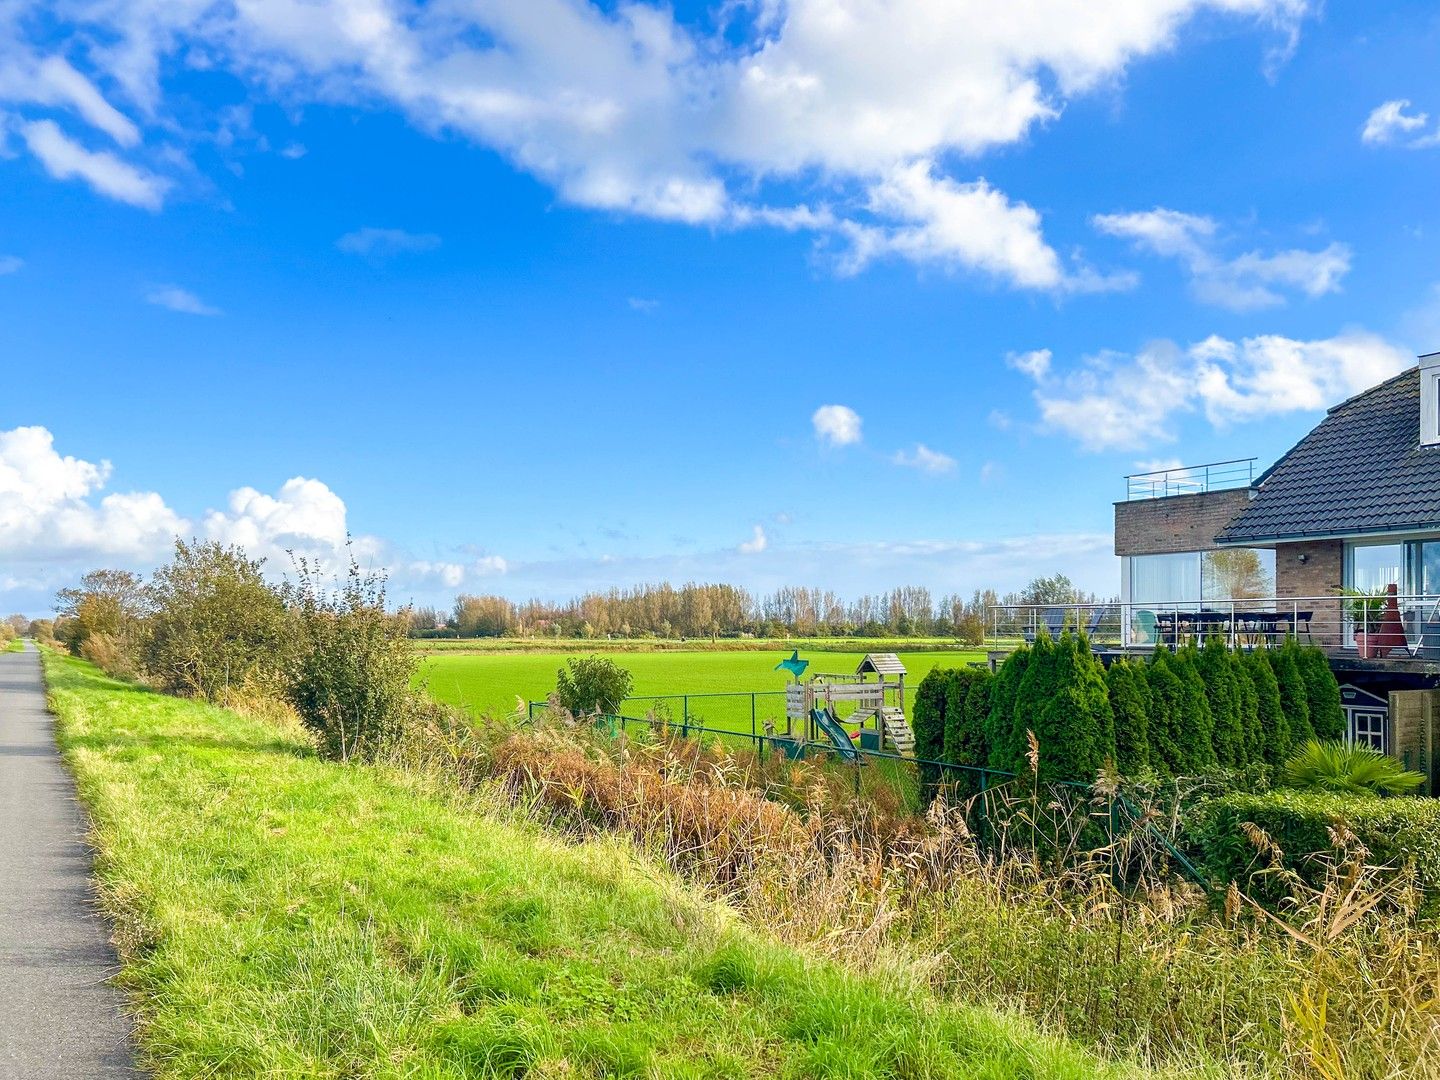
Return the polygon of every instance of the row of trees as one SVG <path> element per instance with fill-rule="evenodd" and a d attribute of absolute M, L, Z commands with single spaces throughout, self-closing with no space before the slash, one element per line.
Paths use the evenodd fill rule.
<path fill-rule="evenodd" d="M 338 582 L 304 559 L 296 560 L 295 579 L 277 587 L 265 579 L 262 560 L 250 560 L 242 549 L 211 542 L 176 542 L 173 557 L 147 580 L 125 570 L 96 570 L 85 575 L 78 587 L 59 592 L 54 636 L 74 653 L 117 675 L 138 678 L 167 691 L 221 703 L 241 697 L 279 698 L 289 704 L 316 736 L 322 750 L 337 759 L 370 758 L 396 737 L 409 714 L 426 706 L 410 688 L 417 661 L 406 637 L 408 614 L 387 611 L 384 577 L 363 573 L 352 559 L 346 576 Z"/>
<path fill-rule="evenodd" d="M 1196 775 L 1214 768 L 1240 770 L 1259 763 L 1280 767 L 1295 747 L 1312 738 L 1326 740 L 1342 738 L 1345 726 L 1338 684 L 1321 650 L 1291 641 L 1276 650 L 1230 650 L 1220 639 L 1174 651 L 1156 649 L 1148 662 L 1117 660 L 1106 670 L 1092 653 L 1084 636 L 1065 633 L 1055 642 L 1043 634 L 1033 647 L 1016 650 L 993 676 L 987 669 L 933 670 L 918 686 L 912 715 L 919 757 L 964 766 L 1022 773 L 1033 763 L 1040 781 L 1091 781 L 1106 764 L 1131 777 Z M 963 773 L 958 781 L 969 794 L 979 790 L 978 773 Z"/>
<path fill-rule="evenodd" d="M 588 594 L 560 604 L 534 600 L 518 603 L 499 596 L 460 595 L 448 614 L 429 607 L 412 612 L 412 632 L 423 637 L 444 632 L 463 637 L 533 636 L 686 638 L 732 636 L 947 636 L 978 644 L 983 639 L 985 608 L 999 604 L 1070 604 L 1095 599 L 1079 592 L 1069 579 L 1060 574 L 1034 579 L 1024 590 L 1001 597 L 991 590 L 977 590 L 968 598 L 955 594 L 935 597 L 927 587 L 909 586 L 847 600 L 828 590 L 789 586 L 759 597 L 735 585 L 690 583 L 677 587 L 664 583 Z"/>

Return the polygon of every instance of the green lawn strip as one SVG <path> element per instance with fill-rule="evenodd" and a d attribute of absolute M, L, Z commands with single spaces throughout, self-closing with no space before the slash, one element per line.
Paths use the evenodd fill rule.
<path fill-rule="evenodd" d="M 476 812 L 397 774 L 323 762 L 274 729 L 232 713 L 111 681 L 79 661 L 47 654 L 45 662 L 64 752 L 94 821 L 98 879 L 122 954 L 121 982 L 138 1005 L 143 1056 L 159 1077 L 768 1076 L 1075 1078 L 1120 1075 L 1067 1044 L 1040 1035 L 1015 1016 L 939 1003 L 928 995 L 849 975 L 755 936 L 728 911 L 703 902 L 614 842 L 566 845 L 539 828 Z"/>
<path fill-rule="evenodd" d="M 750 692 L 772 692 L 756 701 L 757 727 L 769 716 L 783 717 L 787 672 L 774 670 L 782 652 L 679 651 L 624 654 L 612 657 L 633 675 L 635 697 L 671 696 L 667 705 L 678 723 L 686 704 L 678 695 L 695 695 L 687 702 L 692 717 L 710 726 L 749 733 L 751 720 Z M 434 698 L 478 714 L 508 715 L 516 709 L 516 699 L 542 700 L 555 689 L 557 671 L 571 657 L 589 654 L 583 644 L 577 648 L 550 652 L 433 653 L 423 657 L 420 680 Z M 898 653 L 907 670 L 907 689 L 912 690 L 933 667 L 958 667 L 984 659 L 984 651 L 954 650 Z M 807 675 L 819 672 L 853 673 L 865 652 L 829 652 L 809 654 L 801 648 L 801 657 L 812 660 Z M 627 706 L 642 713 L 651 702 L 636 700 Z M 722 694 L 719 698 L 697 695 Z"/>
<path fill-rule="evenodd" d="M 24 641 L 19 638 L 14 638 L 5 643 L 4 649 L 0 651 L 11 652 L 19 652 L 24 650 Z"/>

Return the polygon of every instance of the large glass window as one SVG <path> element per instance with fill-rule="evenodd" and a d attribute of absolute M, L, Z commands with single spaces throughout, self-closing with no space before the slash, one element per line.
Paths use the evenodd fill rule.
<path fill-rule="evenodd" d="M 1392 542 L 1372 544 L 1352 544 L 1349 548 L 1347 588 L 1370 594 L 1382 592 L 1391 584 L 1399 586 L 1401 592 L 1405 592 L 1405 544 Z"/>
<path fill-rule="evenodd" d="M 1129 557 L 1129 602 L 1143 605 L 1198 604 L 1213 601 L 1273 596 L 1275 559 L 1273 550 L 1236 548 L 1211 551 Z"/>

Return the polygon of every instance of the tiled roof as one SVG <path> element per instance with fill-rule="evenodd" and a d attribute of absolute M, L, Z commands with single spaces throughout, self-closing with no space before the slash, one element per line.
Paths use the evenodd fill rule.
<path fill-rule="evenodd" d="M 1254 483 L 1254 499 L 1215 539 L 1226 544 L 1440 527 L 1440 446 L 1419 447 L 1419 368 L 1412 368 L 1332 408 L 1322 422 Z"/>

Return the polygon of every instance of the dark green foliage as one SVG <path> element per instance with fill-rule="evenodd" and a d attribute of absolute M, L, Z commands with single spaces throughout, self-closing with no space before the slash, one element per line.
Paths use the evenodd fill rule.
<path fill-rule="evenodd" d="M 1113 716 L 1113 727 L 1116 750 L 1116 766 L 1123 776 L 1132 777 L 1145 771 L 1150 767 L 1148 733 L 1151 704 L 1151 692 L 1144 668 L 1128 661 L 1118 660 L 1111 665 L 1106 676 Z"/>
<path fill-rule="evenodd" d="M 1114 758 L 1113 722 L 1103 670 L 1081 638 L 1066 631 L 1056 643 L 1044 649 L 1037 648 L 1022 683 L 1016 706 L 1017 717 L 1024 717 L 1040 746 L 1038 779 L 1042 781 L 1092 781 L 1105 760 Z M 1104 741 L 1106 729 L 1112 732 L 1112 742 L 1107 746 Z"/>
<path fill-rule="evenodd" d="M 1370 851 L 1369 861 L 1378 865 L 1413 866 L 1424 899 L 1422 910 L 1433 915 L 1440 909 L 1440 800 L 1413 798 L 1384 799 L 1369 795 L 1360 796 L 1278 790 L 1264 794 L 1231 794 L 1205 802 L 1187 817 L 1187 842 L 1208 875 L 1221 882 L 1235 880 L 1254 894 L 1278 899 L 1274 876 L 1261 873 L 1270 865 L 1246 839 L 1241 824 L 1252 823 L 1264 830 L 1285 854 L 1285 864 L 1318 888 L 1324 885 L 1324 864 L 1313 856 L 1331 852 L 1330 827 L 1338 822 L 1345 824 Z"/>
<path fill-rule="evenodd" d="M 994 679 L 987 669 L 959 669 L 952 672 L 946 697 L 943 760 L 949 764 L 980 769 L 988 765 L 989 751 L 986 729 L 988 716 L 989 685 Z M 957 798 L 966 799 L 980 791 L 979 775 L 967 769 L 946 770 L 944 779 L 953 785 Z"/>
<path fill-rule="evenodd" d="M 577 715 L 599 712 L 609 714 L 617 712 L 621 703 L 631 692 L 632 678 L 629 672 L 607 657 L 593 655 L 587 658 L 572 658 L 567 661 L 569 670 L 561 669 L 557 671 L 556 695 L 562 707 Z"/>
<path fill-rule="evenodd" d="M 1185 772 L 1185 764 L 1177 733 L 1185 712 L 1184 698 L 1186 691 L 1181 678 L 1174 667 L 1174 655 L 1164 648 L 1156 648 L 1145 670 L 1151 694 L 1148 733 L 1151 765 L 1161 774 L 1176 775 Z"/>
<path fill-rule="evenodd" d="M 1019 690 L 1032 657 L 1032 650 L 1022 647 L 1011 654 L 1000 668 L 990 691 L 991 701 L 987 729 L 991 768 L 1018 773 L 1023 765 L 1024 727 L 1020 728 L 1020 742 L 1015 741 L 1015 708 Z"/>
<path fill-rule="evenodd" d="M 1184 712 L 1181 722 L 1172 730 L 1180 749 L 1186 775 L 1194 775 L 1215 764 L 1216 758 L 1213 741 L 1214 724 L 1205 683 L 1199 671 L 1199 650 L 1190 644 L 1173 655 L 1172 662 L 1184 688 L 1183 702 Z"/>
<path fill-rule="evenodd" d="M 1034 734 L 1038 739 L 1038 714 L 1054 694 L 1056 689 L 1057 645 L 1044 633 L 1040 633 L 1030 652 L 1029 658 L 1015 695 L 1010 728 L 1005 746 L 1008 769 L 1017 773 L 1026 773 L 1029 769 L 1027 757 L 1030 735 Z"/>
<path fill-rule="evenodd" d="M 1249 753 L 1242 715 L 1242 693 L 1231 651 L 1220 638 L 1212 636 L 1200 651 L 1196 664 L 1209 705 L 1213 724 L 1212 741 L 1216 763 L 1227 768 L 1241 768 L 1249 762 Z"/>
<path fill-rule="evenodd" d="M 1296 658 L 1304 681 L 1311 728 L 1318 740 L 1339 740 L 1346 735 L 1346 723 L 1340 699 L 1339 684 L 1324 653 L 1318 648 L 1311 646 L 1298 649 Z"/>
<path fill-rule="evenodd" d="M 1313 738 L 1314 734 L 1310 724 L 1306 686 L 1296 659 L 1297 648 L 1292 639 L 1279 649 L 1266 650 L 1265 655 L 1276 678 L 1283 710 L 1288 726 L 1289 742 L 1277 748 L 1280 757 L 1274 764 L 1282 764 L 1294 745 Z"/>
<path fill-rule="evenodd" d="M 1252 760 L 1262 760 L 1276 767 L 1282 765 L 1288 754 L 1292 743 L 1288 718 L 1283 707 L 1279 685 L 1274 672 L 1264 650 L 1258 650 L 1244 656 L 1244 662 L 1256 695 L 1256 708 L 1255 713 L 1258 737 L 1261 741 L 1252 753 Z"/>
<path fill-rule="evenodd" d="M 922 759 L 938 760 L 943 752 L 945 729 L 945 713 L 952 670 L 936 668 L 926 674 L 917 687 L 910 717 L 911 726 L 915 737 L 915 755 L 922 760 L 918 766 L 922 789 L 928 802 L 941 778 L 941 769 Z"/>
<path fill-rule="evenodd" d="M 1243 654 L 1239 652 L 1229 652 L 1229 659 L 1239 698 L 1243 756 L 1246 763 L 1263 762 L 1265 741 L 1258 715 L 1258 693 L 1248 665 Z"/>

